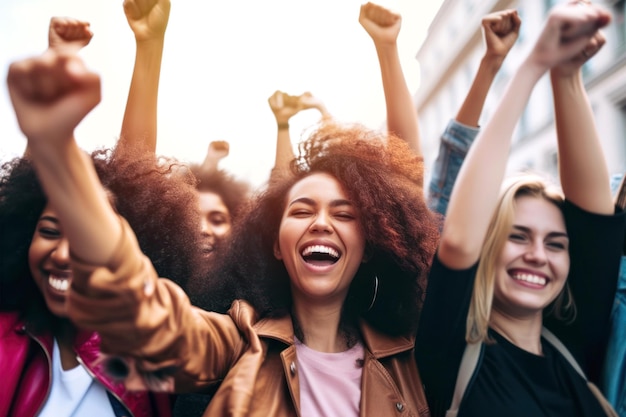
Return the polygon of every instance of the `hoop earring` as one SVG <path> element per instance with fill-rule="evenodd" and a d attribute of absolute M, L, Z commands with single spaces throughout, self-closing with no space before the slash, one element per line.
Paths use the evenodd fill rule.
<path fill-rule="evenodd" d="M 367 310 L 365 311 L 370 311 L 372 308 L 376 300 L 378 291 L 379 283 L 378 277 L 375 274 L 375 283 L 374 294 L 371 302 Z"/>

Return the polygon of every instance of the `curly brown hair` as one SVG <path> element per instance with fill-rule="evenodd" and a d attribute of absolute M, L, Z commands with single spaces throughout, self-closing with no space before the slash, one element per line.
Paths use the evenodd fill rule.
<path fill-rule="evenodd" d="M 229 246 L 219 249 L 209 278 L 191 290 L 193 302 L 205 308 L 220 311 L 226 310 L 233 299 L 242 298 L 252 303 L 262 316 L 287 315 L 291 306 L 289 277 L 283 263 L 274 257 L 273 246 L 278 237 L 280 224 L 288 193 L 292 186 L 306 176 L 319 172 L 328 173 L 338 180 L 359 212 L 366 241 L 366 251 L 369 261 L 361 266 L 353 280 L 343 311 L 343 323 L 353 323 L 361 317 L 385 334 L 400 334 L 415 330 L 422 303 L 428 270 L 438 242 L 440 220 L 438 216 L 428 209 L 423 192 L 423 160 L 412 152 L 407 144 L 399 138 L 367 129 L 359 125 L 340 125 L 327 123 L 318 128 L 300 146 L 300 156 L 292 162 L 290 174 L 274 179 L 263 192 L 256 197 L 245 215 L 235 227 Z M 378 277 L 380 284 L 376 301 L 371 309 L 367 309 L 372 299 L 374 276 Z"/>
<path fill-rule="evenodd" d="M 174 160 L 156 157 L 149 154 L 133 154 L 115 155 L 109 150 L 97 150 L 90 155 L 103 186 L 111 193 L 114 205 L 119 214 L 126 218 L 136 235 L 141 249 L 151 260 L 158 274 L 176 282 L 183 286 L 188 278 L 201 272 L 204 267 L 199 243 L 200 235 L 200 217 L 193 177 L 172 174 L 178 163 Z M 29 322 L 41 324 L 51 319 L 44 301 L 31 276 L 28 264 L 28 251 L 39 217 L 48 201 L 39 183 L 33 166 L 28 158 L 16 158 L 0 166 L 0 301 L 0 309 L 23 312 Z"/>
<path fill-rule="evenodd" d="M 191 165 L 190 170 L 197 180 L 196 189 L 200 192 L 205 191 L 212 192 L 219 195 L 228 210 L 232 223 L 236 222 L 246 203 L 248 201 L 250 188 L 246 182 L 237 179 L 232 175 L 220 169 L 210 173 L 203 172 L 199 165 Z"/>

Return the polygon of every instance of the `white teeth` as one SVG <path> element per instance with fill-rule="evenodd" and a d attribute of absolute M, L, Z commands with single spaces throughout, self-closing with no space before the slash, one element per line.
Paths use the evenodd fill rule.
<path fill-rule="evenodd" d="M 303 250 L 302 255 L 302 256 L 306 256 L 310 255 L 314 253 L 322 253 L 327 254 L 335 258 L 339 258 L 339 253 L 334 249 L 330 247 L 321 245 L 314 245 L 308 247 Z"/>
<path fill-rule="evenodd" d="M 546 278 L 534 275 L 528 274 L 517 274 L 513 275 L 514 279 L 531 283 L 541 285 L 546 285 Z"/>
<path fill-rule="evenodd" d="M 50 275 L 48 279 L 48 284 L 53 288 L 58 291 L 64 292 L 68 290 L 70 285 L 70 279 L 68 278 L 61 278 Z"/>

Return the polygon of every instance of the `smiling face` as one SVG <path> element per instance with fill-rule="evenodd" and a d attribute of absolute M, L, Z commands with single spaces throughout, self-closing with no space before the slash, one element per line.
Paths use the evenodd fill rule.
<path fill-rule="evenodd" d="M 527 196 L 520 196 L 515 199 L 514 221 L 505 244 L 498 258 L 497 264 L 493 307 L 508 315 L 516 317 L 541 314 L 544 308 L 554 301 L 565 285 L 570 263 L 568 248 L 569 242 L 562 213 L 556 205 L 543 198 Z"/>
<path fill-rule="evenodd" d="M 356 209 L 336 179 L 328 174 L 318 173 L 304 178 L 293 186 L 287 196 L 287 203 L 280 225 L 278 241 L 275 245 L 275 256 L 283 261 L 290 277 L 294 303 L 304 299 L 309 302 L 342 304 L 348 292 L 350 284 L 363 260 L 365 245 L 364 235 Z"/>
<path fill-rule="evenodd" d="M 230 233 L 232 224 L 229 210 L 219 195 L 213 192 L 207 191 L 200 191 L 198 192 L 202 223 L 202 232 L 206 246 L 204 249 L 208 252 L 213 251 L 216 241 L 224 238 Z"/>
<path fill-rule="evenodd" d="M 71 283 L 72 273 L 70 268 L 69 247 L 68 239 L 64 235 L 55 213 L 46 205 L 39 219 L 29 249 L 29 266 L 31 274 L 41 292 L 50 311 L 57 316 L 66 318 L 66 297 Z"/>

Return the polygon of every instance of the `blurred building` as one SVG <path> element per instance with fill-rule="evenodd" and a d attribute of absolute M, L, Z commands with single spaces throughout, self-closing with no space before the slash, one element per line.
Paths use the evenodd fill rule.
<path fill-rule="evenodd" d="M 429 28 L 428 35 L 417 54 L 421 70 L 420 88 L 415 95 L 427 166 L 431 167 L 438 151 L 439 139 L 448 121 L 455 116 L 468 91 L 485 49 L 481 29 L 481 18 L 488 13 L 509 8 L 517 8 L 522 24 L 519 38 L 503 65 L 493 85 L 482 113 L 481 125 L 487 121 L 495 107 L 512 73 L 528 52 L 540 30 L 547 12 L 558 1 L 552 0 L 445 0 Z M 613 12 L 613 21 L 605 31 L 607 42 L 602 50 L 583 66 L 585 83 L 596 118 L 597 126 L 611 173 L 626 172 L 626 0 L 606 0 L 602 3 Z M 553 105 L 549 80 L 546 75 L 537 85 L 514 134 L 513 145 L 508 170 L 513 171 L 529 169 L 546 173 L 557 178 L 557 160 Z"/>

